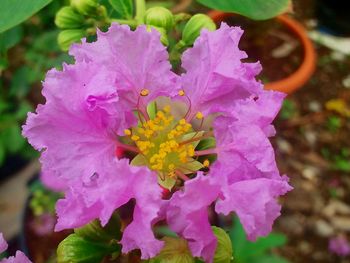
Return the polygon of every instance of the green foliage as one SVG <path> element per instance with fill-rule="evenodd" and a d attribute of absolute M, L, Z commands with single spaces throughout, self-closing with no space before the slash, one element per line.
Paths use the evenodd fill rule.
<path fill-rule="evenodd" d="M 5 31 L 10 28 L 15 26 L 27 19 L 52 1 L 53 0 L 1 0 L 0 18 L 0 33 Z"/>
<path fill-rule="evenodd" d="M 103 228 L 98 220 L 93 221 L 83 227 L 73 230 L 76 232 L 70 235 L 59 244 L 57 251 L 57 263 L 98 263 L 102 261 L 102 259 L 108 256 L 114 259 L 119 256 L 121 247 L 118 242 L 121 236 L 120 228 L 121 224 L 119 216 L 115 213 L 106 226 Z"/>
<path fill-rule="evenodd" d="M 276 256 L 270 254 L 270 250 L 276 247 L 283 246 L 287 241 L 285 236 L 281 234 L 276 234 L 272 233 L 266 237 L 259 238 L 256 242 L 251 242 L 247 240 L 245 232 L 237 217 L 234 217 L 234 222 L 229 234 L 231 241 L 232 241 L 234 258 L 233 262 L 236 263 L 287 263 L 288 261 L 280 257 Z"/>
<path fill-rule="evenodd" d="M 283 120 L 287 120 L 295 116 L 296 112 L 296 107 L 295 103 L 291 100 L 287 99 L 285 99 L 282 106 L 281 110 L 279 114 L 279 118 L 281 118 Z"/>
<path fill-rule="evenodd" d="M 133 17 L 134 11 L 133 0 L 109 0 L 109 2 L 114 9 L 121 17 L 122 18 L 128 19 L 132 19 Z"/>
<path fill-rule="evenodd" d="M 206 6 L 211 8 L 216 9 L 227 12 L 237 13 L 239 14 L 255 20 L 263 20 L 275 17 L 279 14 L 286 12 L 291 4 L 291 0 L 233 0 L 227 1 L 229 0 L 196 0 L 200 3 Z"/>

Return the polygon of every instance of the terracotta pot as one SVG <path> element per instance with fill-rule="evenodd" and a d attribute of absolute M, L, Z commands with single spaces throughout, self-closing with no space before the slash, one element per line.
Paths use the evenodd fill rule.
<path fill-rule="evenodd" d="M 269 90 L 273 90 L 280 91 L 290 94 L 294 92 L 300 88 L 309 80 L 313 73 L 315 69 L 316 61 L 316 53 L 312 43 L 307 35 L 306 29 L 299 23 L 293 19 L 285 15 L 280 15 L 276 17 L 277 21 L 287 27 L 299 40 L 303 48 L 304 56 L 302 62 L 297 70 L 290 75 L 282 79 L 265 84 L 265 89 Z M 219 11 L 212 11 L 207 14 L 216 22 L 220 22 L 232 16 L 237 15 L 230 13 L 226 13 Z"/>

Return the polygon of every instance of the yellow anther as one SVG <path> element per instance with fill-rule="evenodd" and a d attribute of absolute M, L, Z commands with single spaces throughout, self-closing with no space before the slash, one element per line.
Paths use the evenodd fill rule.
<path fill-rule="evenodd" d="M 131 131 L 129 129 L 125 129 L 124 132 L 124 133 L 126 136 L 130 136 L 131 135 Z"/>
<path fill-rule="evenodd" d="M 196 117 L 196 118 L 200 120 L 201 118 L 202 120 L 204 116 L 203 115 L 201 112 L 197 112 Z"/>
<path fill-rule="evenodd" d="M 184 90 L 180 90 L 178 93 L 179 96 L 184 96 L 185 95 L 185 91 Z"/>
<path fill-rule="evenodd" d="M 168 105 L 167 105 L 163 108 L 164 112 L 169 113 L 170 113 L 171 107 Z"/>
<path fill-rule="evenodd" d="M 186 124 L 186 120 L 184 119 L 180 119 L 179 124 L 181 125 L 185 125 Z"/>
<path fill-rule="evenodd" d="M 175 165 L 173 164 L 169 164 L 168 167 L 168 168 L 171 172 L 175 167 Z"/>
<path fill-rule="evenodd" d="M 140 91 L 140 95 L 142 96 L 146 96 L 149 95 L 149 90 L 147 89 L 143 89 Z"/>
<path fill-rule="evenodd" d="M 209 167 L 210 163 L 208 159 L 206 159 L 205 161 L 204 159 L 203 166 L 205 167 Z"/>
<path fill-rule="evenodd" d="M 130 138 L 134 141 L 137 141 L 141 138 L 139 136 L 135 135 L 134 135 Z"/>

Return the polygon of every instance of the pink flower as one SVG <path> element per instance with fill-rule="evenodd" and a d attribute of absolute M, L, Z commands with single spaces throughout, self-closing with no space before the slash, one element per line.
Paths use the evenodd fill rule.
<path fill-rule="evenodd" d="M 21 251 L 17 251 L 15 256 L 11 256 L 11 257 L 0 260 L 0 263 L 31 263 L 31 262 Z M 0 254 L 6 251 L 8 247 L 8 245 L 6 241 L 4 240 L 3 235 L 4 234 L 0 233 Z"/>
<path fill-rule="evenodd" d="M 291 189 L 285 177 L 281 177 L 276 166 L 273 149 L 268 139 L 275 132 L 271 123 L 280 108 L 284 95 L 276 92 L 264 91 L 261 83 L 255 79 L 261 68 L 259 63 L 243 63 L 246 54 L 237 47 L 242 30 L 222 24 L 221 28 L 214 32 L 203 31 L 193 47 L 184 53 L 182 66 L 186 73 L 179 76 L 172 72 L 166 49 L 161 43 L 159 34 L 153 29 L 150 33 L 142 26 L 132 32 L 128 27 L 113 24 L 107 33 L 99 32 L 97 42 L 71 46 L 70 53 L 76 60 L 75 65 L 64 65 L 63 71 L 50 70 L 44 83 L 43 94 L 46 98 L 46 105 L 39 105 L 36 113 L 29 113 L 23 133 L 34 147 L 42 152 L 41 159 L 44 180 L 48 186 L 65 191 L 65 199 L 59 200 L 56 207 L 59 218 L 55 230 L 79 227 L 98 217 L 104 226 L 114 211 L 132 199 L 136 201 L 132 222 L 125 228 L 121 242 L 125 253 L 135 249 L 141 249 L 143 259 L 153 257 L 159 252 L 163 245 L 153 234 L 152 225 L 164 218 L 172 229 L 188 240 L 192 254 L 211 262 L 216 248 L 216 239 L 211 230 L 207 213 L 208 205 L 215 204 L 216 212 L 226 214 L 236 211 L 250 239 L 268 234 L 275 218 L 279 216 L 281 208 L 276 199 Z M 199 150 L 197 144 L 209 138 L 216 140 L 216 147 Z M 163 199 L 165 189 L 169 189 L 168 200 Z M 216 155 L 218 159 L 211 164 L 208 159 Z"/>
<path fill-rule="evenodd" d="M 335 237 L 330 239 L 329 242 L 329 250 L 333 253 L 338 255 L 339 256 L 348 256 L 350 253 L 350 246 L 348 241 L 344 237 L 340 236 L 339 237 Z"/>

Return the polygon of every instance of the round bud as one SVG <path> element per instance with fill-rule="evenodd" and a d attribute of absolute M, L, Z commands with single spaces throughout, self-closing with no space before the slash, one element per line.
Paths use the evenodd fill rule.
<path fill-rule="evenodd" d="M 215 253 L 213 262 L 218 263 L 226 263 L 231 262 L 233 255 L 232 244 L 230 239 L 228 235 L 223 229 L 218 227 L 212 226 L 212 228 L 213 232 L 217 239 L 217 245 Z"/>
<path fill-rule="evenodd" d="M 77 42 L 79 42 L 85 35 L 85 30 L 79 29 L 68 29 L 60 32 L 58 36 L 58 43 L 62 50 L 67 51 L 72 43 Z"/>
<path fill-rule="evenodd" d="M 148 25 L 147 28 L 148 31 L 155 30 L 157 30 L 160 34 L 161 35 L 160 39 L 163 45 L 168 46 L 169 44 L 169 42 L 166 30 L 165 29 L 161 27 L 151 26 Z"/>
<path fill-rule="evenodd" d="M 190 20 L 186 24 L 182 34 L 182 41 L 188 45 L 188 46 L 192 45 L 200 34 L 201 30 L 204 28 L 208 29 L 210 31 L 214 31 L 216 28 L 216 26 L 212 19 L 208 16 L 203 14 L 197 14 L 193 16 L 192 16 Z"/>
<path fill-rule="evenodd" d="M 167 9 L 163 7 L 152 7 L 146 11 L 145 18 L 145 23 L 148 25 L 154 26 L 156 27 L 165 28 L 166 31 L 170 31 L 174 25 L 174 17 L 170 10 Z"/>
<path fill-rule="evenodd" d="M 65 6 L 60 9 L 56 14 L 55 21 L 56 26 L 63 29 L 79 28 L 83 25 L 84 21 L 84 17 L 80 14 L 76 12 L 73 8 L 69 6 Z"/>
<path fill-rule="evenodd" d="M 80 13 L 84 15 L 88 15 L 95 14 L 97 10 L 98 6 L 98 0 L 71 0 L 70 2 L 71 6 L 75 9 Z"/>

